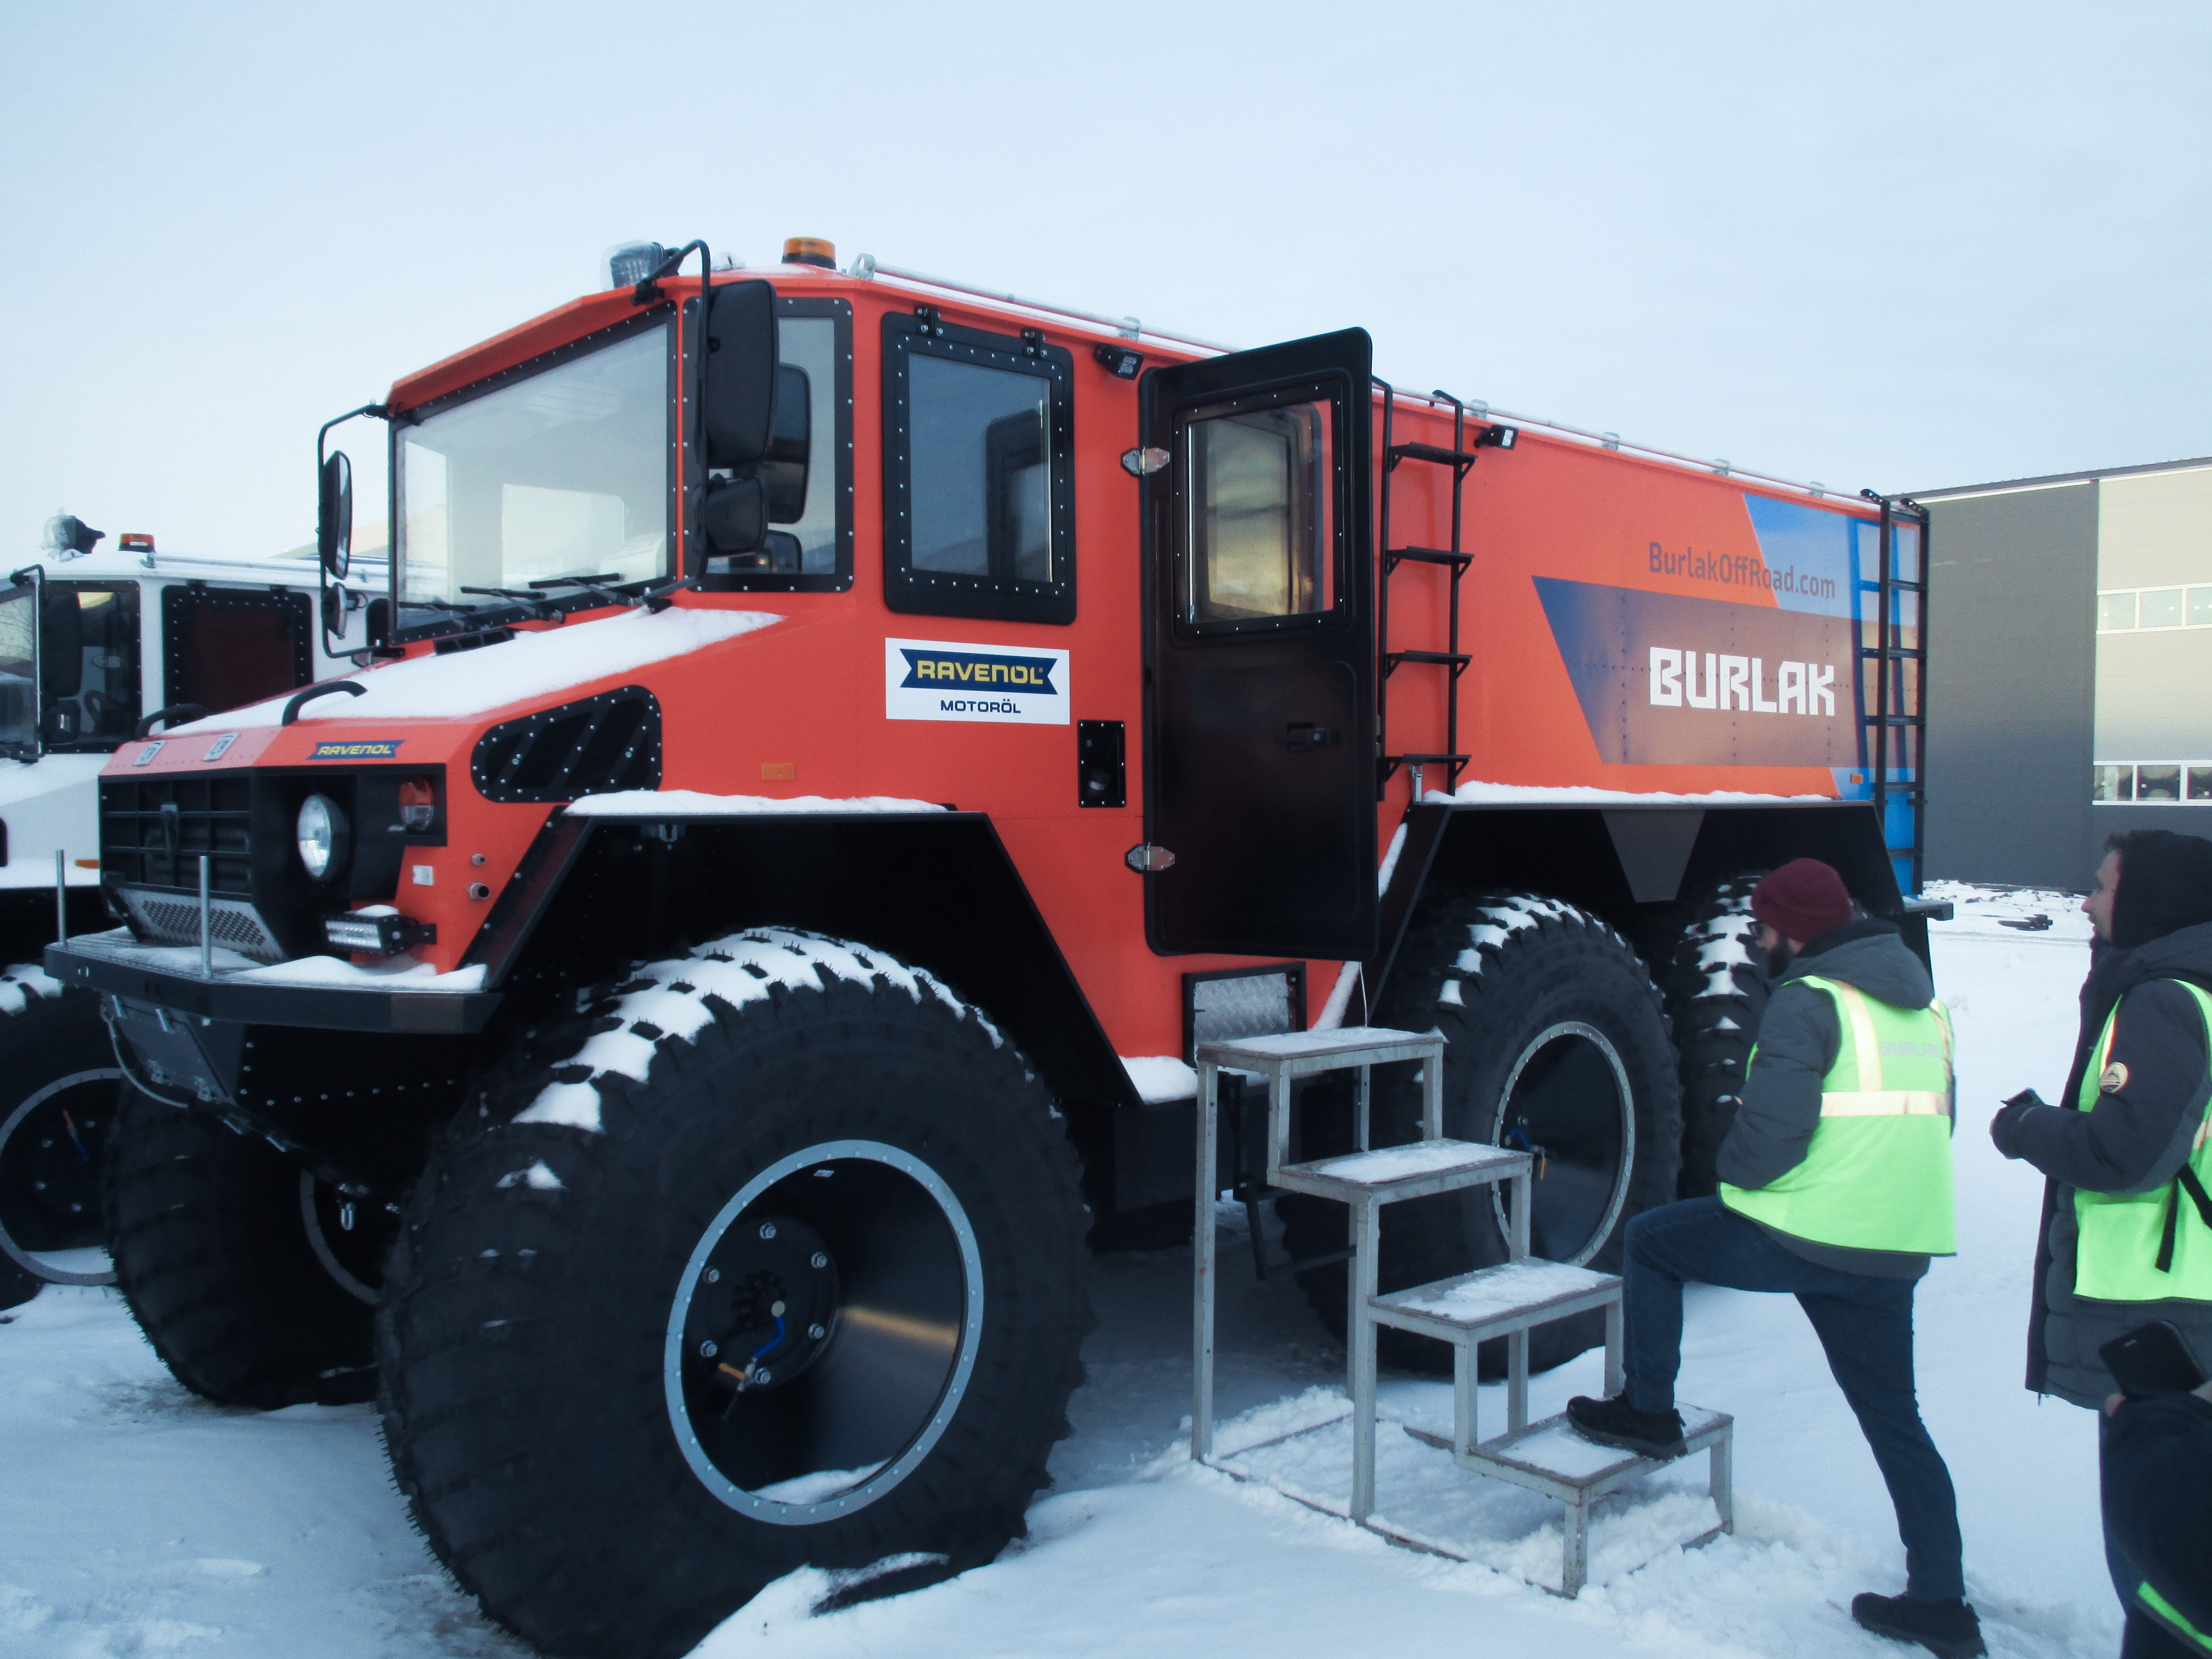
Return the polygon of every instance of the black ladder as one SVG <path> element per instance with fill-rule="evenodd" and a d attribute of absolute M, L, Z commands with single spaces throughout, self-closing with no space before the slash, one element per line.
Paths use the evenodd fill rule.
<path fill-rule="evenodd" d="M 1881 507 L 1878 572 L 1875 580 L 1859 579 L 1860 593 L 1875 595 L 1876 609 L 1870 629 L 1862 611 L 1856 628 L 1863 678 L 1874 681 L 1871 699 L 1862 693 L 1861 720 L 1869 736 L 1871 796 L 1888 856 L 1907 860 L 1909 880 L 1903 884 L 1908 896 L 1922 886 L 1926 816 L 1925 761 L 1929 514 L 1916 503 L 1863 493 Z M 1911 838 L 1902 847 L 1889 842 L 1888 807 L 1892 799 L 1905 799 L 1911 807 Z M 1911 594 L 1912 619 L 1907 622 L 1900 596 Z M 1892 768 L 1909 773 L 1909 781 L 1891 781 Z"/>
<path fill-rule="evenodd" d="M 1382 442 L 1384 462 L 1380 495 L 1378 539 L 1382 550 L 1382 578 L 1377 591 L 1377 638 L 1382 674 L 1376 686 L 1377 799 L 1399 765 L 1447 767 L 1449 789 L 1471 758 L 1458 751 L 1458 682 L 1473 659 L 1460 650 L 1460 585 L 1473 556 L 1462 550 L 1463 484 L 1478 456 L 1465 443 L 1466 412 L 1461 401 L 1441 391 L 1431 395 L 1455 409 L 1454 443 L 1449 449 L 1425 443 L 1394 444 L 1395 389 L 1377 378 L 1385 397 Z M 1401 664 L 1447 667 L 1450 675 L 1447 716 L 1447 752 L 1391 754 L 1388 739 L 1387 702 L 1389 680 Z M 1448 648 L 1443 651 L 1390 649 L 1389 629 L 1389 579 L 1400 564 L 1406 562 L 1446 567 L 1450 572 Z M 1403 460 L 1450 467 L 1453 473 L 1450 547 L 1444 549 L 1389 544 L 1392 476 Z"/>

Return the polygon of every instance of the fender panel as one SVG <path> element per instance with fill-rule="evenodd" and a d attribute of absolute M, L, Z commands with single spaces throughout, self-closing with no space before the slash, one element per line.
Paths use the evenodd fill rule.
<path fill-rule="evenodd" d="M 1139 1104 L 1110 1043 L 987 815 L 974 812 L 751 815 L 743 817 L 554 815 L 548 821 L 465 958 L 488 966 L 487 986 L 531 980 L 580 982 L 733 928 L 776 923 L 865 942 L 936 975 L 1008 1034 L 1039 1068 L 1085 1139 L 1085 1118 Z"/>
<path fill-rule="evenodd" d="M 1908 914 L 1883 842 L 1879 818 L 1869 802 L 1808 802 L 1620 805 L 1424 804 L 1408 811 L 1407 841 L 1382 901 L 1382 942 L 1377 971 L 1368 977 L 1379 997 L 1410 921 L 1431 886 L 1528 888 L 1571 902 L 1602 917 L 1644 951 L 1682 894 L 1746 870 L 1809 855 L 1832 865 L 1868 914 L 1898 921 L 1916 952 L 1926 959 L 1925 916 Z"/>

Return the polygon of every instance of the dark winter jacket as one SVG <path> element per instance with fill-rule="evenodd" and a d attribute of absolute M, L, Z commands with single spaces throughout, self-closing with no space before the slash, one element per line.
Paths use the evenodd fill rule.
<path fill-rule="evenodd" d="M 2100 951 L 2081 992 L 2081 1024 L 2072 1073 L 2059 1104 L 2008 1106 L 1991 1127 L 1996 1146 L 2008 1157 L 2023 1158 L 2051 1178 L 2046 1187 L 2030 1328 L 2027 1387 L 2097 1407 L 2116 1386 L 2096 1352 L 2102 1344 L 2151 1319 L 2171 1319 L 2198 1354 L 2212 1356 L 2212 1304 L 2195 1301 L 2116 1302 L 2077 1299 L 2073 1293 L 2077 1226 L 2073 1189 L 2122 1194 L 2149 1192 L 2172 1181 L 2189 1155 L 2212 1091 L 2212 1054 L 2208 1054 L 2204 1020 L 2194 999 L 2172 978 L 2191 978 L 2212 988 L 2212 923 L 2200 923 L 2128 950 Z M 2125 1083 L 2100 1097 L 2092 1114 L 2075 1110 L 2081 1083 L 2104 1022 L 2118 1005 L 2107 1075 Z"/>
<path fill-rule="evenodd" d="M 2101 1459 L 2104 1516 L 2106 1534 L 2141 1575 L 2197 1631 L 2212 1631 L 2212 1404 L 2197 1395 L 2172 1394 L 2127 1401 L 2109 1423 Z"/>
<path fill-rule="evenodd" d="M 1760 1025 L 1756 1049 L 1736 1115 L 1717 1155 L 1717 1172 L 1723 1182 L 1748 1189 L 1765 1187 L 1802 1163 L 1820 1121 L 1822 1084 L 1839 1053 L 1843 1032 L 1833 998 L 1797 981 L 1810 974 L 1849 983 L 1875 1000 L 1899 1008 L 1924 1009 L 1936 996 L 1929 972 L 1888 922 L 1869 919 L 1845 925 L 1808 944 L 1777 982 Z M 1767 1228 L 1777 1242 L 1805 1259 L 1842 1270 L 1885 1278 L 1917 1279 L 1928 1270 L 1926 1255 L 1852 1249 L 1818 1243 Z"/>

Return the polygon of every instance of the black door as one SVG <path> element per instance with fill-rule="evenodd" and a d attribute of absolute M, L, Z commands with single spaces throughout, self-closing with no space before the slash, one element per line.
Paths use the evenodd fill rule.
<path fill-rule="evenodd" d="M 1147 936 L 1154 950 L 1365 960 L 1377 940 L 1371 532 L 1369 504 L 1371 341 L 1356 329 L 1154 372 L 1145 381 L 1145 445 L 1167 453 L 1167 466 L 1150 478 L 1146 517 L 1148 696 L 1146 754 L 1147 841 L 1175 855 L 1172 865 L 1147 876 Z"/>

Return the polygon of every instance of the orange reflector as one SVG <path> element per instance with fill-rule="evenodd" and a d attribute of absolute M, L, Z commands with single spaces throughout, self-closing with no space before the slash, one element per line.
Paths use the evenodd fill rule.
<path fill-rule="evenodd" d="M 764 763 L 761 765 L 761 777 L 763 781 L 795 781 L 797 769 L 795 762 Z"/>
<path fill-rule="evenodd" d="M 95 858 L 78 858 L 73 861 L 76 867 L 87 869 L 97 869 L 100 867 L 100 859 Z"/>
<path fill-rule="evenodd" d="M 783 263 L 813 265 L 835 270 L 835 244 L 829 240 L 806 237 L 793 237 L 787 240 L 783 252 Z"/>

